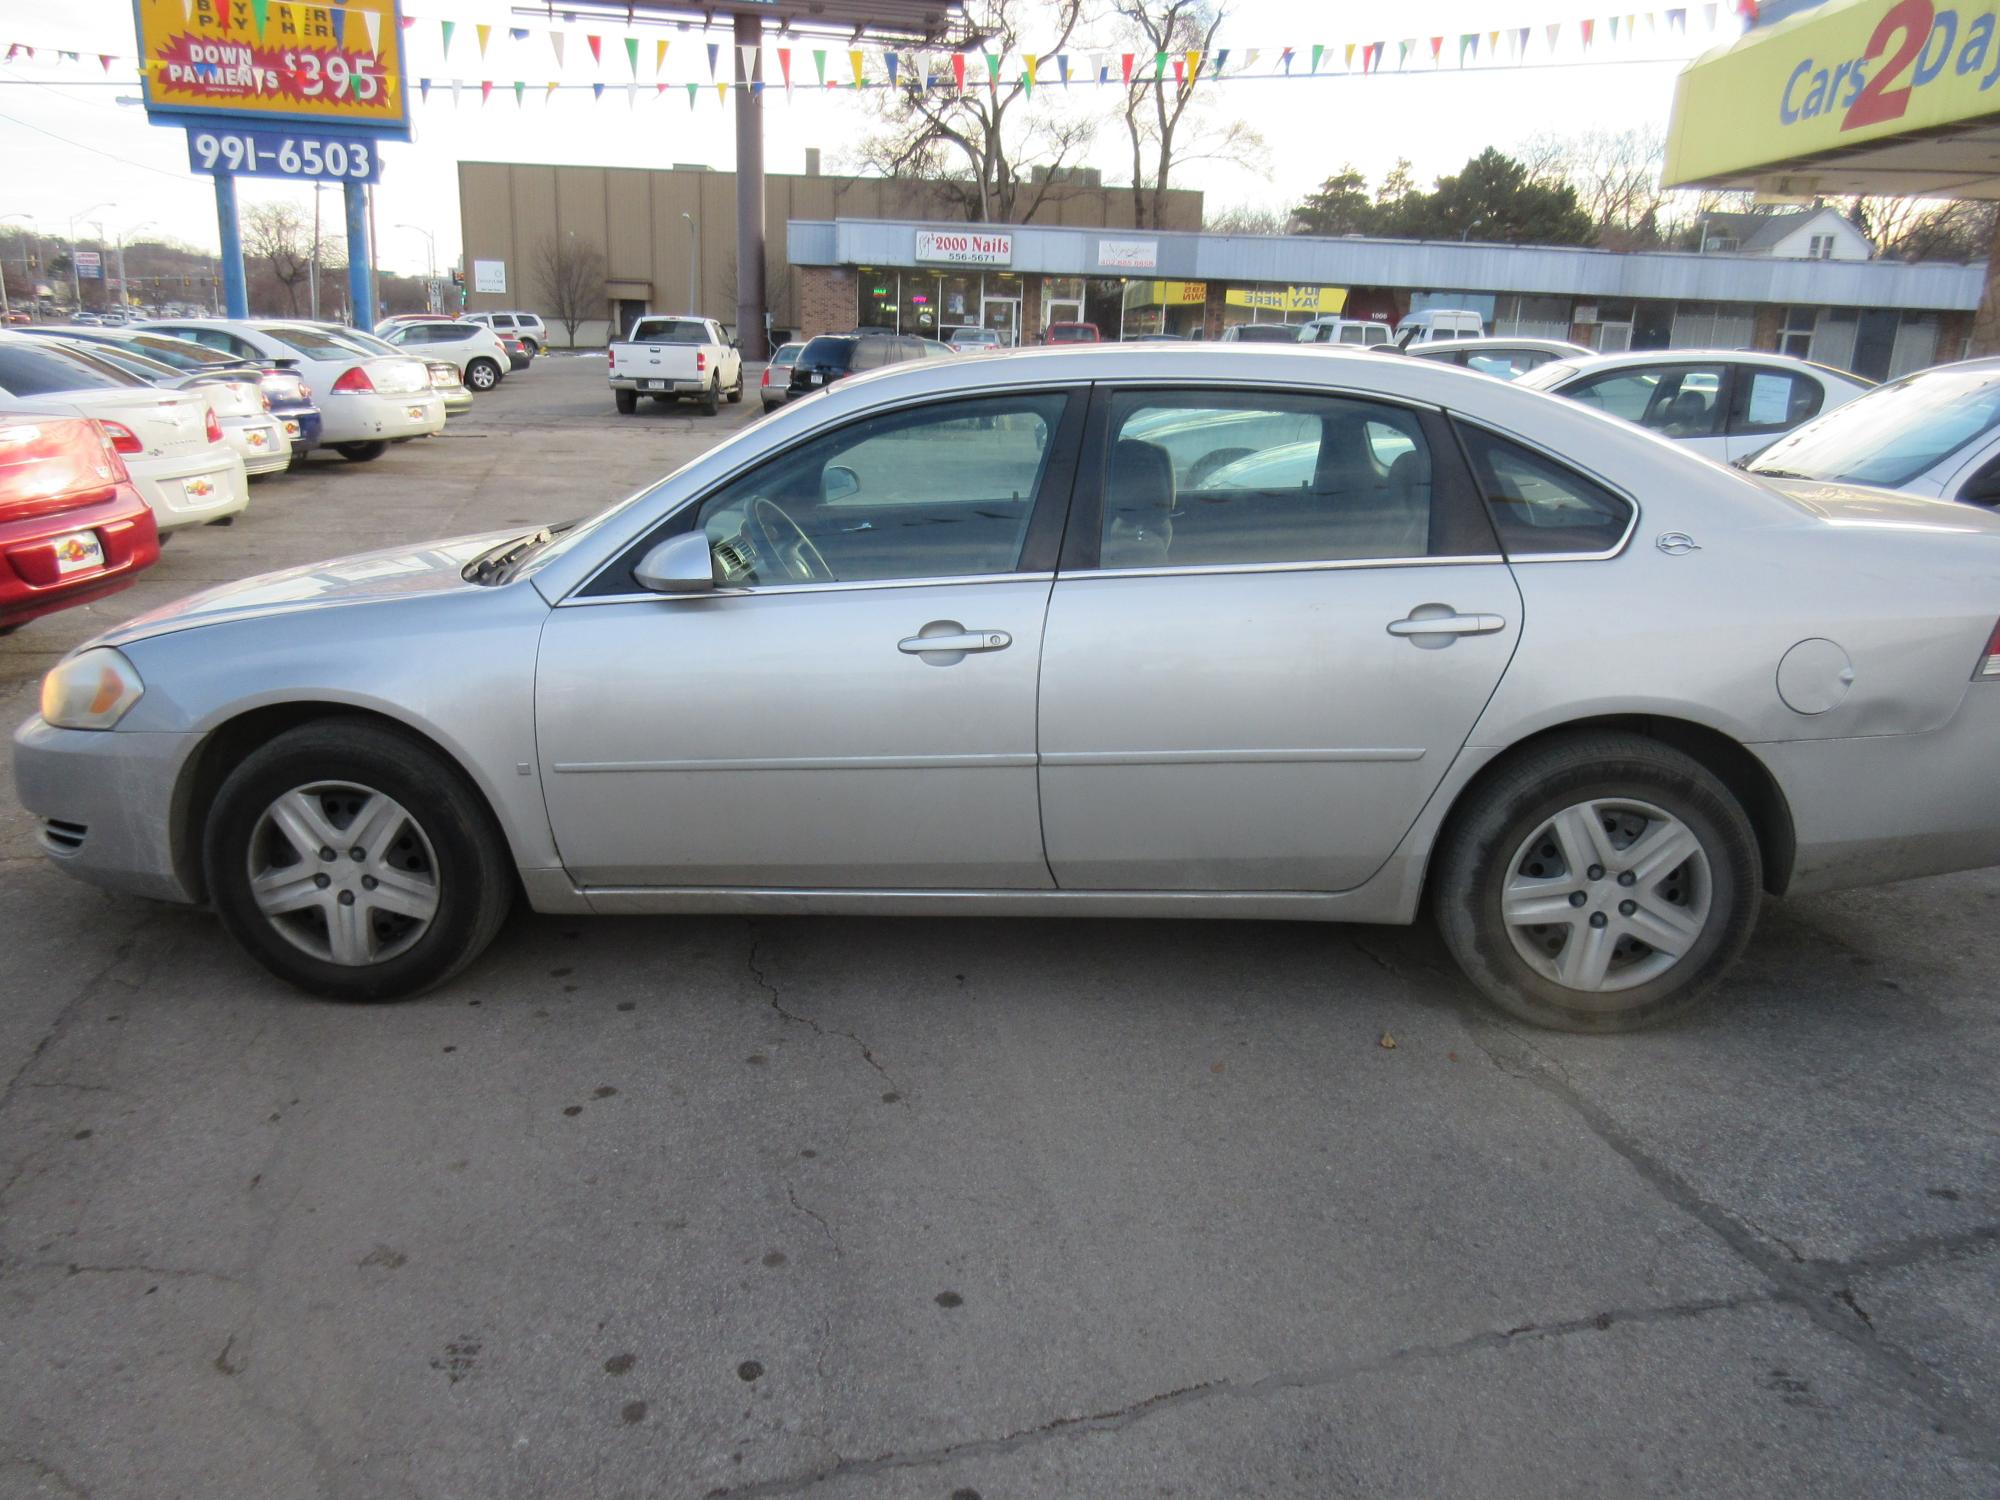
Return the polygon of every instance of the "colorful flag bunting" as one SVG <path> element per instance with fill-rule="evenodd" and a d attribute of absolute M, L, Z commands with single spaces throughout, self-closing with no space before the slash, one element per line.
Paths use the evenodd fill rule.
<path fill-rule="evenodd" d="M 955 89 L 960 93 L 964 92 L 966 59 L 962 53 L 954 52 L 951 56 L 951 63 Z"/>
<path fill-rule="evenodd" d="M 824 86 L 826 82 L 825 70 L 826 52 L 822 49 L 814 49 L 812 54 L 814 61 L 819 84 Z"/>
<path fill-rule="evenodd" d="M 717 62 L 719 54 L 719 44 L 709 43 L 706 47 L 711 80 L 715 80 L 716 74 Z"/>
<path fill-rule="evenodd" d="M 1068 87 L 1070 79 L 1069 59 L 1067 54 L 1058 54 L 1057 61 L 1060 79 L 1064 88 Z"/>
<path fill-rule="evenodd" d="M 591 86 L 593 93 L 593 98 L 600 101 L 605 87 L 604 82 L 593 82 Z"/>
<path fill-rule="evenodd" d="M 486 54 L 491 32 L 491 25 L 479 22 L 475 27 L 479 55 L 483 59 Z"/>
<path fill-rule="evenodd" d="M 742 71 L 741 76 L 746 83 L 755 79 L 760 48 L 758 45 L 743 45 L 739 44 L 737 48 Z"/>
<path fill-rule="evenodd" d="M 1195 50 L 1189 50 L 1186 55 L 1188 85 L 1192 85 L 1198 77 L 1202 56 L 1202 52 Z"/>
<path fill-rule="evenodd" d="M 779 61 L 785 89 L 789 98 L 792 85 L 790 70 L 791 56 L 791 49 L 782 47 L 776 50 Z"/>
<path fill-rule="evenodd" d="M 586 34 L 586 41 L 594 63 L 601 67 L 601 36 L 596 34 Z"/>
<path fill-rule="evenodd" d="M 559 70 L 564 64 L 565 34 L 559 31 L 551 31 L 548 36 Z"/>
<path fill-rule="evenodd" d="M 663 69 L 664 61 L 671 43 L 666 39 L 657 39 L 655 46 L 655 71 L 656 77 Z"/>
<path fill-rule="evenodd" d="M 884 60 L 888 77 L 889 86 L 893 89 L 897 86 L 899 71 L 899 59 L 896 52 L 891 50 L 884 53 Z"/>
<path fill-rule="evenodd" d="M 1587 51 L 1590 46 L 1593 38 L 1594 20 L 1589 18 L 1584 18 L 1579 21 L 1583 48 Z"/>
<path fill-rule="evenodd" d="M 1440 62 L 1441 50 L 1444 39 L 1442 35 L 1435 35 L 1430 38 L 1431 49 L 1434 66 Z"/>
<path fill-rule="evenodd" d="M 522 106 L 524 100 L 525 82 L 521 80 L 517 80 L 512 84 L 518 108 Z"/>
<path fill-rule="evenodd" d="M 483 107 L 488 100 L 492 91 L 493 85 L 491 80 L 482 80 L 481 85 L 481 101 Z"/>
<path fill-rule="evenodd" d="M 1131 81 L 1134 67 L 1135 55 L 1128 52 L 1121 55 L 1121 71 L 1123 84 L 1129 88 Z"/>
<path fill-rule="evenodd" d="M 997 84 L 1002 60 L 999 54 L 985 54 L 988 72 L 989 96 L 997 96 Z"/>
<path fill-rule="evenodd" d="M 444 19 L 441 24 L 443 54 L 448 59 L 456 22 Z M 261 34 L 263 23 L 262 18 L 269 0 L 253 0 L 253 8 L 258 12 L 258 29 Z"/>

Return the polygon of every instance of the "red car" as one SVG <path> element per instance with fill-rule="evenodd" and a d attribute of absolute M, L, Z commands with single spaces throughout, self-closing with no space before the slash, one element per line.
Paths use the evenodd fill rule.
<path fill-rule="evenodd" d="M 118 591 L 159 558 L 158 534 L 152 513 L 131 482 L 128 470 L 98 423 L 83 418 L 0 414 L 0 635 L 38 616 Z"/>
<path fill-rule="evenodd" d="M 1097 343 L 1101 341 L 1100 330 L 1096 324 L 1089 322 L 1051 322 L 1045 332 L 1045 342 L 1050 345 L 1073 343 Z"/>

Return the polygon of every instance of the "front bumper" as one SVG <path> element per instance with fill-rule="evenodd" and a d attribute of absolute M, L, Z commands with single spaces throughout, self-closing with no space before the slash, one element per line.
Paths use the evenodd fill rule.
<path fill-rule="evenodd" d="M 53 729 L 36 715 L 19 726 L 13 738 L 15 782 L 19 801 L 41 821 L 40 846 L 65 873 L 107 889 L 160 900 L 191 904 L 196 898 L 186 873 L 176 868 L 172 833 L 174 796 L 182 768 L 201 737 L 188 734 Z"/>

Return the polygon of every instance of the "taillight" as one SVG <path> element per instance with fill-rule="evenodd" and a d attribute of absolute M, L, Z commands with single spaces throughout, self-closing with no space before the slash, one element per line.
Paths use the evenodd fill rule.
<path fill-rule="evenodd" d="M 126 467 L 111 445 L 103 426 L 86 420 L 55 418 L 0 419 L 0 512 L 9 519 L 68 508 L 110 494 L 115 486 L 129 479 Z"/>
<path fill-rule="evenodd" d="M 143 445 L 130 428 L 116 421 L 104 420 L 99 424 L 111 442 L 114 452 L 120 455 L 135 455 L 143 453 Z"/>
<path fill-rule="evenodd" d="M 215 443 L 222 441 L 222 428 L 212 407 L 205 411 L 205 435 L 208 442 Z"/>
<path fill-rule="evenodd" d="M 258 393 L 260 405 L 262 410 L 267 412 L 272 409 L 271 403 L 268 395 L 260 389 Z"/>
<path fill-rule="evenodd" d="M 1995 628 L 1987 643 L 1979 663 L 1974 672 L 1974 679 L 2000 679 L 2000 623 L 1996 623 Z"/>
<path fill-rule="evenodd" d="M 768 365 L 763 373 L 760 384 L 764 387 L 768 387 L 771 382 L 771 369 Z"/>
<path fill-rule="evenodd" d="M 696 370 L 698 374 L 704 372 L 706 368 L 706 360 L 705 351 L 696 350 Z"/>
<path fill-rule="evenodd" d="M 344 393 L 364 393 L 373 392 L 375 388 L 370 378 L 364 368 L 357 366 L 349 369 L 335 380 L 332 387 L 332 391 Z"/>

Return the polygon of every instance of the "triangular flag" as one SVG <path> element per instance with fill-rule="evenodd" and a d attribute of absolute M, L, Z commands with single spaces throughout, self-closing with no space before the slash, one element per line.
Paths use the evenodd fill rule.
<path fill-rule="evenodd" d="M 557 82 L 553 81 L 546 82 L 544 100 L 545 106 L 551 102 L 554 93 L 559 86 Z"/>
<path fill-rule="evenodd" d="M 1355 44 L 1349 42 L 1345 47 L 1344 66 L 1348 71 L 1352 72 L 1353 56 L 1355 49 Z M 1367 55 L 1364 50 L 1364 71 L 1366 70 L 1367 60 Z"/>
<path fill-rule="evenodd" d="M 429 93 L 432 81 L 427 77 L 419 77 L 420 101 L 427 103 Z"/>
<path fill-rule="evenodd" d="M 184 16 L 184 24 L 191 24 L 194 0 L 182 0 L 182 5 Z M 10 46 L 10 58 L 13 50 Z"/>
<path fill-rule="evenodd" d="M 1562 23 L 1549 23 L 1545 28 L 1548 47 L 1552 51 L 1556 48 Z"/>
<path fill-rule="evenodd" d="M 380 54 L 380 26 L 382 17 L 378 12 L 371 10 L 363 10 L 361 14 L 367 39 L 367 45 L 371 54 Z"/>
<path fill-rule="evenodd" d="M 107 54 L 99 54 L 99 58 L 103 71 L 108 73 L 113 59 L 113 55 Z"/>
<path fill-rule="evenodd" d="M 1123 84 L 1129 88 L 1132 77 L 1135 59 L 1135 54 L 1127 52 L 1121 55 L 1121 74 Z"/>
<path fill-rule="evenodd" d="M 624 86 L 627 94 L 628 104 L 628 110 L 634 107 L 636 99 L 636 82 L 628 81 Z"/>
<path fill-rule="evenodd" d="M 664 61 L 668 51 L 670 43 L 665 39 L 658 39 L 655 46 L 655 69 L 656 77 L 663 69 Z"/>
<path fill-rule="evenodd" d="M 528 28 L 517 28 L 509 28 L 508 34 L 511 41 L 518 42 L 526 41 L 531 34 Z"/>
<path fill-rule="evenodd" d="M 605 87 L 604 83 L 600 82 L 594 82 L 591 86 L 593 93 L 594 100 L 600 101 Z"/>
<path fill-rule="evenodd" d="M 636 80 L 636 77 L 639 43 L 637 37 L 625 37 L 623 42 L 628 58 L 629 69 L 632 76 Z"/>
<path fill-rule="evenodd" d="M 728 80 L 717 80 L 715 84 L 718 95 L 719 102 L 726 103 L 726 97 L 730 86 Z"/>
<path fill-rule="evenodd" d="M 1033 88 L 1037 80 L 1037 70 L 1038 54 L 1023 54 L 1025 69 L 1025 86 L 1024 93 L 1026 97 L 1031 97 Z"/>
<path fill-rule="evenodd" d="M 559 31 L 550 31 L 549 37 L 553 52 L 557 62 L 559 69 L 564 65 L 565 34 Z"/>
<path fill-rule="evenodd" d="M 1531 28 L 1527 27 L 1520 27 L 1515 35 L 1514 53 L 1517 58 L 1524 54 L 1530 38 Z"/>
<path fill-rule="evenodd" d="M 691 111 L 694 108 L 699 88 L 698 82 L 690 81 L 686 85 L 690 102 Z"/>
<path fill-rule="evenodd" d="M 884 60 L 887 72 L 889 85 L 893 90 L 898 84 L 899 60 L 897 52 L 891 50 L 884 53 Z"/>
<path fill-rule="evenodd" d="M 586 34 L 586 41 L 594 62 L 601 66 L 601 36 L 594 34 Z"/>
<path fill-rule="evenodd" d="M 853 78 L 853 85 L 856 89 L 863 87 L 864 53 L 858 49 L 853 49 L 848 52 Z"/>
<path fill-rule="evenodd" d="M 512 84 L 518 108 L 522 106 L 524 100 L 525 84 L 523 80 L 517 80 Z"/>
<path fill-rule="evenodd" d="M 481 85 L 481 95 L 482 107 L 489 100 L 493 85 L 491 80 L 482 80 Z"/>
<path fill-rule="evenodd" d="M 1190 85 L 1198 78 L 1202 57 L 1202 52 L 1195 50 L 1191 50 L 1186 53 L 1187 73 L 1187 78 Z"/>
<path fill-rule="evenodd" d="M 1386 42 L 1380 41 L 1370 44 L 1369 57 L 1369 65 L 1372 70 L 1379 71 L 1386 46 Z"/>
<path fill-rule="evenodd" d="M 1593 37 L 1594 23 L 1593 19 L 1585 18 L 1579 22 L 1583 47 L 1587 50 L 1591 44 Z"/>
<path fill-rule="evenodd" d="M 1619 32 L 1620 19 L 1615 15 L 1609 18 L 1609 26 L 1611 39 L 1614 43 L 1618 40 Z"/>
<path fill-rule="evenodd" d="M 269 0 L 252 0 L 253 18 L 256 32 L 261 37 L 267 24 L 269 5 Z M 31 58 L 33 54 L 32 48 L 23 48 Z"/>
<path fill-rule="evenodd" d="M 461 80 L 454 77 L 451 81 L 451 89 L 452 101 L 454 109 L 458 108 L 461 88 Z"/>
<path fill-rule="evenodd" d="M 1718 9 L 1717 4 L 1706 4 L 1704 8 L 1706 25 L 1708 30 L 1712 31 L 1716 28 Z"/>
<path fill-rule="evenodd" d="M 1225 48 L 1217 51 L 1211 67 L 1211 77 L 1220 77 L 1226 64 L 1230 49 Z M 1257 49 L 1251 49 L 1246 57 L 1245 68 L 1253 66 L 1257 55 Z"/>
<path fill-rule="evenodd" d="M 1063 86 L 1067 89 L 1070 79 L 1069 58 L 1067 54 L 1059 54 L 1057 58 L 1060 79 Z"/>
<path fill-rule="evenodd" d="M 1488 32 L 1488 47 L 1489 55 L 1497 54 L 1499 43 L 1500 33 L 1497 29 Z"/>
<path fill-rule="evenodd" d="M 456 23 L 450 20 L 441 20 L 442 43 L 444 56 L 448 58 Z M 253 7 L 259 12 L 259 32 L 262 30 L 261 16 L 269 0 L 253 0 Z"/>
<path fill-rule="evenodd" d="M 789 97 L 792 85 L 790 73 L 791 49 L 787 48 L 778 48 L 777 53 L 779 59 L 784 85 Z"/>
<path fill-rule="evenodd" d="M 1468 48 L 1472 56 L 1476 62 L 1479 37 L 1477 33 L 1461 34 L 1460 43 L 1459 64 L 1462 68 L 1466 64 Z"/>
<path fill-rule="evenodd" d="M 710 43 L 706 46 L 711 80 L 715 80 L 717 63 L 719 52 L 719 44 Z"/>
<path fill-rule="evenodd" d="M 819 84 L 824 85 L 826 81 L 825 68 L 826 52 L 822 49 L 814 49 L 812 53 Z"/>
<path fill-rule="evenodd" d="M 1399 41 L 1399 59 L 1398 66 L 1400 70 L 1406 63 L 1407 57 L 1414 44 L 1414 39 Z"/>
<path fill-rule="evenodd" d="M 656 83 L 656 97 L 663 95 L 669 86 L 666 82 Z"/>
<path fill-rule="evenodd" d="M 1444 38 L 1440 36 L 1431 36 L 1430 42 L 1434 66 L 1440 61 L 1441 48 Z"/>
<path fill-rule="evenodd" d="M 1685 33 L 1686 13 L 1685 8 L 1676 8 L 1666 11 L 1667 24 L 1670 30 L 1678 30 Z"/>
<path fill-rule="evenodd" d="M 1163 81 L 1165 72 L 1167 54 L 1163 51 L 1156 53 L 1155 61 L 1155 75 L 1153 80 L 1157 83 Z"/>
<path fill-rule="evenodd" d="M 475 29 L 479 54 L 482 59 L 485 57 L 492 29 L 489 24 L 477 23 Z"/>
<path fill-rule="evenodd" d="M 414 16 L 402 15 L 397 18 L 400 29 L 406 30 L 411 29 L 419 18 Z M 191 5 L 190 0 L 184 0 L 184 4 L 191 12 Z"/>
<path fill-rule="evenodd" d="M 965 88 L 965 64 L 966 60 L 963 54 L 954 52 L 951 56 L 951 60 L 955 89 L 962 93 Z"/>
<path fill-rule="evenodd" d="M 1176 82 L 1177 88 L 1184 86 L 1186 78 L 1185 61 L 1182 57 L 1175 57 L 1172 61 L 1172 67 Z"/>
<path fill-rule="evenodd" d="M 986 60 L 988 68 L 989 94 L 997 94 L 997 85 L 1001 64 L 1001 56 L 994 54 L 986 54 Z"/>

